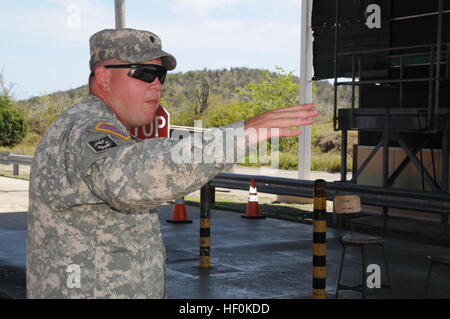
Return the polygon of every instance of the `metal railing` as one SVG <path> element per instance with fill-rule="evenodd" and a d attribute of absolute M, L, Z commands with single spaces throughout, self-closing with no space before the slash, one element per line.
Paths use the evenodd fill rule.
<path fill-rule="evenodd" d="M 450 194 L 441 192 L 431 191 L 420 191 L 392 188 L 387 188 L 380 186 L 371 186 L 340 182 L 327 182 L 327 199 L 332 200 L 336 194 L 353 194 L 359 196 L 362 204 L 373 206 L 394 208 L 440 214 L 441 216 L 441 229 L 442 233 L 446 234 L 448 230 L 448 217 L 450 214 Z M 230 189 L 248 190 L 251 178 L 254 177 L 257 188 L 259 192 L 279 195 L 286 195 L 313 198 L 313 187 L 314 181 L 310 180 L 305 180 L 263 176 L 256 176 L 226 173 L 221 173 L 204 186 L 209 189 L 201 194 L 210 192 L 211 188 L 219 187 Z M 209 195 L 207 199 L 201 197 L 200 202 L 206 207 L 211 207 L 210 203 L 202 203 L 207 200 L 212 201 Z"/>
<path fill-rule="evenodd" d="M 33 158 L 33 156 L 27 155 L 17 154 L 13 154 L 9 152 L 0 152 L 0 164 L 9 165 L 13 164 L 13 175 L 19 175 L 19 165 L 24 165 L 31 166 Z M 187 131 L 191 133 L 197 132 L 204 132 L 210 130 L 206 128 L 188 127 L 184 126 L 180 126 L 170 125 L 170 134 L 175 130 L 183 130 Z"/>
<path fill-rule="evenodd" d="M 26 165 L 31 166 L 33 158 L 33 156 L 17 154 L 12 154 L 8 152 L 0 152 L 0 164 L 8 165 L 13 164 L 13 175 L 19 175 L 19 165 Z"/>
<path fill-rule="evenodd" d="M 327 199 L 332 200 L 336 194 L 349 193 L 359 196 L 362 204 L 373 206 L 395 208 L 432 213 L 441 214 L 441 220 L 442 232 L 447 234 L 448 224 L 448 217 L 450 214 L 450 194 L 436 191 L 420 191 L 392 188 L 387 188 L 380 186 L 371 186 L 340 182 L 327 182 Z M 248 190 L 251 178 L 254 177 L 257 188 L 259 192 L 279 195 L 287 195 L 311 198 L 313 197 L 313 187 L 314 181 L 310 180 L 306 180 L 264 176 L 256 176 L 240 174 L 226 173 L 220 173 L 208 183 L 203 186 L 204 190 L 200 199 L 201 204 L 209 210 L 214 199 L 213 192 L 216 187 L 229 189 Z M 17 164 L 17 176 L 18 174 L 18 165 L 31 165 L 33 157 L 26 155 L 13 154 L 6 152 L 0 152 L 0 164 Z M 205 197 L 203 194 L 209 194 Z"/>
<path fill-rule="evenodd" d="M 433 116 L 439 116 L 440 101 L 439 97 L 439 93 L 442 81 L 448 80 L 449 75 L 450 43 L 446 42 L 438 45 L 436 44 L 396 47 L 393 47 L 381 49 L 365 50 L 338 53 L 336 57 L 351 57 L 351 81 L 339 81 L 336 74 L 334 85 L 335 90 L 334 94 L 337 95 L 337 87 L 340 86 L 350 85 L 352 89 L 351 102 L 351 114 L 353 126 L 356 122 L 355 117 L 355 98 L 355 86 L 372 85 L 394 84 L 398 85 L 398 108 L 404 107 L 404 88 L 403 84 L 410 83 L 424 82 L 428 83 L 428 93 L 426 109 L 428 113 L 429 119 Z M 388 68 L 399 69 L 398 76 L 391 76 L 391 78 L 383 78 L 367 79 L 361 80 L 361 76 L 366 72 L 363 68 L 362 58 L 373 58 L 378 56 L 388 61 Z M 425 74 L 421 77 L 410 78 L 405 76 L 404 68 L 415 66 L 428 66 L 429 70 L 428 75 Z M 335 131 L 342 129 L 338 125 L 339 118 L 337 100 L 335 97 L 334 102 L 334 107 L 333 126 Z M 413 57 L 423 57 L 423 63 L 414 63 L 411 61 L 407 63 L 407 59 Z M 445 66 L 445 74 L 441 75 L 441 65 Z M 396 51 L 408 51 L 407 53 L 390 54 Z M 408 50 L 420 50 L 424 50 L 419 52 L 409 52 Z M 446 48 L 444 51 L 442 47 Z"/>
<path fill-rule="evenodd" d="M 337 182 L 327 182 L 327 199 L 332 200 L 336 194 L 345 193 L 350 193 L 355 195 L 359 195 L 363 204 L 375 206 L 386 206 L 388 207 L 422 211 L 441 214 L 450 214 L 450 194 L 441 192 L 425 191 L 419 191 L 393 188 L 387 189 L 381 186 L 373 186 L 361 185 L 336 181 Z M 210 181 L 210 186 L 232 189 L 248 190 L 251 177 L 255 178 L 255 181 L 258 192 L 280 195 L 287 195 L 313 198 L 313 187 L 314 181 L 276 177 L 245 175 L 241 174 L 221 173 Z"/>

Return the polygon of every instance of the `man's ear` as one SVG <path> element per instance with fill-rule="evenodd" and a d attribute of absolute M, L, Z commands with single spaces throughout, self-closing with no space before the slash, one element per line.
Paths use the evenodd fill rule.
<path fill-rule="evenodd" d="M 100 66 L 95 69 L 95 81 L 98 86 L 105 92 L 109 92 L 110 90 L 110 85 L 109 85 L 111 78 L 111 72 L 104 67 Z"/>

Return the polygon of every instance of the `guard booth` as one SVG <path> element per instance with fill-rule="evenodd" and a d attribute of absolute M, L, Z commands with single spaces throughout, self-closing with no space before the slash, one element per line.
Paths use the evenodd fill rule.
<path fill-rule="evenodd" d="M 450 85 L 449 76 L 450 45 L 450 1 L 438 0 L 315 0 L 313 4 L 312 25 L 314 38 L 313 51 L 314 80 L 334 79 L 334 129 L 341 132 L 342 149 L 341 158 L 341 181 L 360 184 L 435 192 L 449 192 Z M 340 105 L 338 99 L 339 88 L 350 85 L 352 94 L 351 105 Z M 347 147 L 353 147 L 353 177 L 351 181 L 346 181 Z M 358 144 L 353 146 L 346 143 L 348 130 L 358 130 Z M 442 214 L 440 218 L 443 227 L 448 225 L 448 215 Z M 383 213 L 387 216 L 388 208 L 383 206 Z"/>

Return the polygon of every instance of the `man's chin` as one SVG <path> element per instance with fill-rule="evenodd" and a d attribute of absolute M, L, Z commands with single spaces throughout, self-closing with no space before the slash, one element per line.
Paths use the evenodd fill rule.
<path fill-rule="evenodd" d="M 141 120 L 146 123 L 141 126 L 147 125 L 155 120 L 155 115 L 157 107 L 155 108 L 152 109 L 152 110 L 145 114 L 145 116 Z"/>
<path fill-rule="evenodd" d="M 148 125 L 154 121 L 154 117 L 150 119 L 147 118 L 145 121 L 142 121 L 142 119 L 134 125 L 132 126 L 133 130 L 135 128 L 140 128 L 144 127 Z"/>

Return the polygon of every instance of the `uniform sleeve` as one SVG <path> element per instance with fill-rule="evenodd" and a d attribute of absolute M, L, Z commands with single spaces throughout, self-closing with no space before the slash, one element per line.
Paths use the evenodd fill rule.
<path fill-rule="evenodd" d="M 114 134 L 92 130 L 91 127 L 95 127 L 95 120 L 78 127 L 78 131 L 73 133 L 77 138 L 71 150 L 75 155 L 75 162 L 80 174 L 92 192 L 110 206 L 120 211 L 144 209 L 153 207 L 188 194 L 198 189 L 223 170 L 231 167 L 245 155 L 248 145 L 245 135 L 243 121 L 209 131 L 202 138 L 202 134 L 184 134 L 184 139 L 160 138 L 148 139 L 138 142 L 132 139 L 128 140 Z"/>

